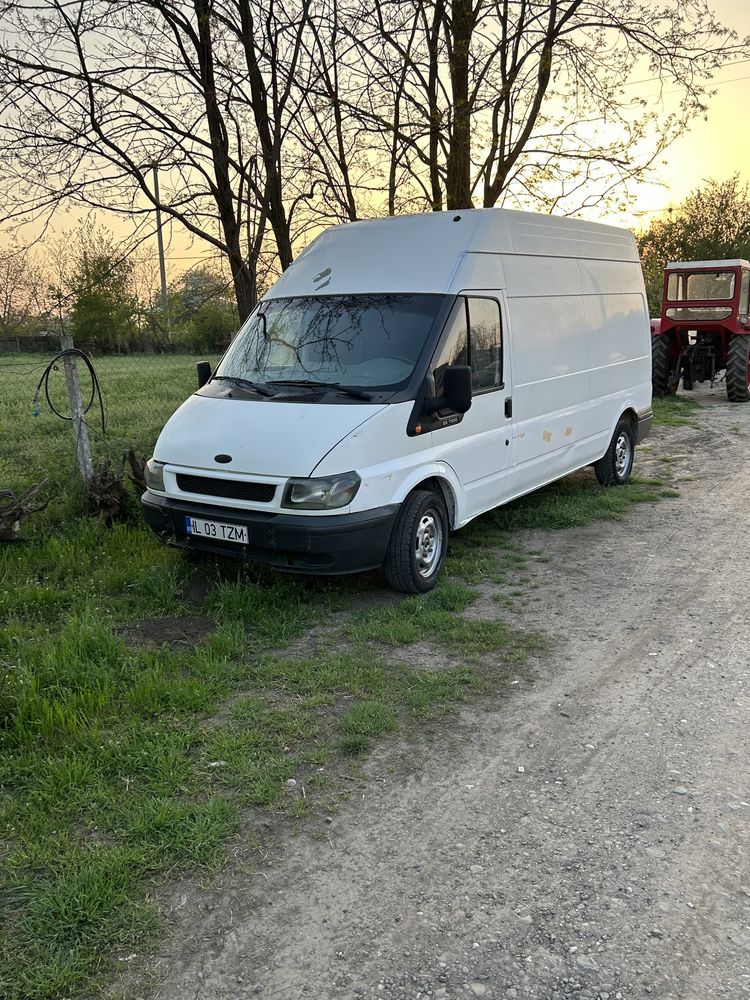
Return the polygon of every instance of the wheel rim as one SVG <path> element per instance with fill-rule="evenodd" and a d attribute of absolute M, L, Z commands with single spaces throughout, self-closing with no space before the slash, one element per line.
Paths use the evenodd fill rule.
<path fill-rule="evenodd" d="M 619 479 L 622 478 L 627 474 L 631 458 L 632 449 L 629 435 L 624 431 L 618 436 L 615 448 L 615 471 Z"/>
<path fill-rule="evenodd" d="M 441 520 L 437 513 L 430 508 L 423 513 L 417 526 L 415 541 L 415 559 L 418 572 L 424 578 L 429 578 L 435 571 L 439 563 L 443 542 L 443 528 Z"/>

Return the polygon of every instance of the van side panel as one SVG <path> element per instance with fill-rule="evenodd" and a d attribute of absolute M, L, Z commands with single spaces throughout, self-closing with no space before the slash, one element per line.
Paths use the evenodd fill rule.
<path fill-rule="evenodd" d="M 647 322 L 642 295 L 626 295 L 589 296 L 583 300 L 587 327 L 589 332 L 589 345 L 591 361 L 591 398 L 606 404 L 607 397 L 645 383 L 650 383 L 651 373 L 650 357 L 644 353 L 642 339 L 637 334 L 639 326 Z M 609 427 L 606 405 L 600 414 L 600 427 Z"/>
<path fill-rule="evenodd" d="M 588 351 L 583 304 L 579 296 L 558 297 L 554 302 L 554 316 L 550 315 L 552 299 L 508 299 L 509 316 L 512 330 L 521 332 L 513 338 L 514 390 L 514 416 L 520 421 L 553 416 L 557 410 L 583 404 L 590 399 L 589 386 Z M 530 436 L 522 441 L 516 460 L 524 462 L 529 447 L 533 447 Z M 553 428 L 545 423 L 544 432 Z"/>
<path fill-rule="evenodd" d="M 611 426 L 610 407 L 607 403 L 607 397 L 639 388 L 641 396 L 651 383 L 651 350 L 648 315 L 640 266 L 634 263 L 582 260 L 579 264 L 589 338 L 590 359 L 592 371 L 591 395 L 593 400 L 599 400 L 599 422 L 604 429 Z M 637 408 L 642 409 L 649 404 L 645 397 Z"/>
<path fill-rule="evenodd" d="M 588 346 L 585 315 L 580 290 L 580 277 L 576 259 L 503 255 L 503 266 L 506 278 L 513 370 L 513 399 L 515 454 L 518 475 L 516 485 L 520 493 L 533 488 L 543 475 L 545 480 L 564 474 L 572 460 L 568 456 L 576 444 L 594 432 L 588 405 L 591 399 Z M 531 468 L 539 463 L 544 463 L 544 470 Z"/>
<path fill-rule="evenodd" d="M 650 359 L 649 328 L 639 263 L 626 260 L 596 260 L 523 255 L 503 255 L 513 359 L 514 428 L 516 472 L 514 495 L 519 495 L 598 459 L 605 452 L 617 418 L 629 407 L 640 413 L 650 405 Z"/>

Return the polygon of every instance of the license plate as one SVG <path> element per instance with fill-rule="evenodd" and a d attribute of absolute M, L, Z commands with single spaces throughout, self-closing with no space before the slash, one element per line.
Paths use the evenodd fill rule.
<path fill-rule="evenodd" d="M 186 516 L 186 529 L 188 534 L 196 537 L 220 540 L 242 544 L 248 544 L 248 527 Z"/>

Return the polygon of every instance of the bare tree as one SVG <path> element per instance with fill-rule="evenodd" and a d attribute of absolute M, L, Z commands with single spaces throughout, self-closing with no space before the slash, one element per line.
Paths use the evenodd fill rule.
<path fill-rule="evenodd" d="M 45 218 L 66 198 L 151 221 L 157 201 L 151 178 L 153 164 L 158 162 L 163 181 L 158 202 L 162 212 L 229 259 L 240 314 L 247 315 L 257 299 L 257 274 L 271 233 L 280 268 L 292 262 L 292 241 L 283 194 L 282 151 L 293 108 L 293 86 L 306 18 L 307 1 L 193 0 L 46 0 L 9 5 L 0 47 L 1 195 L 8 206 L 4 220 Z"/>
<path fill-rule="evenodd" d="M 291 264 L 295 246 L 323 224 L 374 214 L 520 203 L 564 212 L 621 195 L 705 107 L 706 85 L 713 71 L 743 47 L 715 19 L 706 0 L 677 0 L 661 6 L 652 0 L 17 0 L 0 2 L 0 204 L 0 222 L 45 221 L 65 201 L 121 212 L 152 233 L 155 209 L 227 259 L 241 318 L 251 310 L 268 275 Z M 655 100 L 648 105 L 628 83 L 646 74 L 657 88 L 678 92 L 670 111 Z M 162 180 L 158 198 L 151 177 L 156 162 Z"/>
<path fill-rule="evenodd" d="M 660 6 L 648 0 L 380 0 L 375 3 L 351 0 L 345 27 L 369 82 L 346 107 L 371 137 L 372 148 L 406 170 L 410 183 L 399 185 L 400 200 L 421 199 L 423 207 L 456 209 L 516 199 L 551 209 L 587 206 L 610 196 L 619 197 L 628 181 L 639 179 L 696 115 L 706 113 L 706 83 L 721 64 L 747 48 L 714 17 L 707 0 Z M 669 111 L 658 95 L 648 104 L 629 82 L 645 75 L 658 91 L 676 91 Z M 390 181 L 390 210 L 399 208 Z"/>

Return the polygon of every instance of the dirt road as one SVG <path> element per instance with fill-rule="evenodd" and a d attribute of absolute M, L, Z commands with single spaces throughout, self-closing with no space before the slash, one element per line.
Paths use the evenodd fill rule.
<path fill-rule="evenodd" d="M 164 979 L 157 995 L 170 1000 L 234 998 L 467 998 L 692 999 L 750 996 L 750 618 L 747 595 L 750 530 L 750 407 L 725 403 L 718 389 L 697 395 L 706 403 L 693 428 L 660 429 L 647 444 L 654 450 L 638 457 L 636 473 L 665 466 L 659 456 L 669 456 L 681 491 L 680 499 L 632 509 L 625 521 L 525 538 L 530 548 L 547 548 L 553 560 L 535 569 L 541 599 L 520 613 L 523 624 L 549 632 L 553 648 L 537 666 L 534 684 L 494 710 L 465 711 L 446 743 L 433 744 L 400 775 L 376 755 L 369 765 L 371 779 L 316 838 L 290 838 L 284 857 L 254 879 L 226 881 L 209 912 L 184 914 L 158 965 Z"/>

